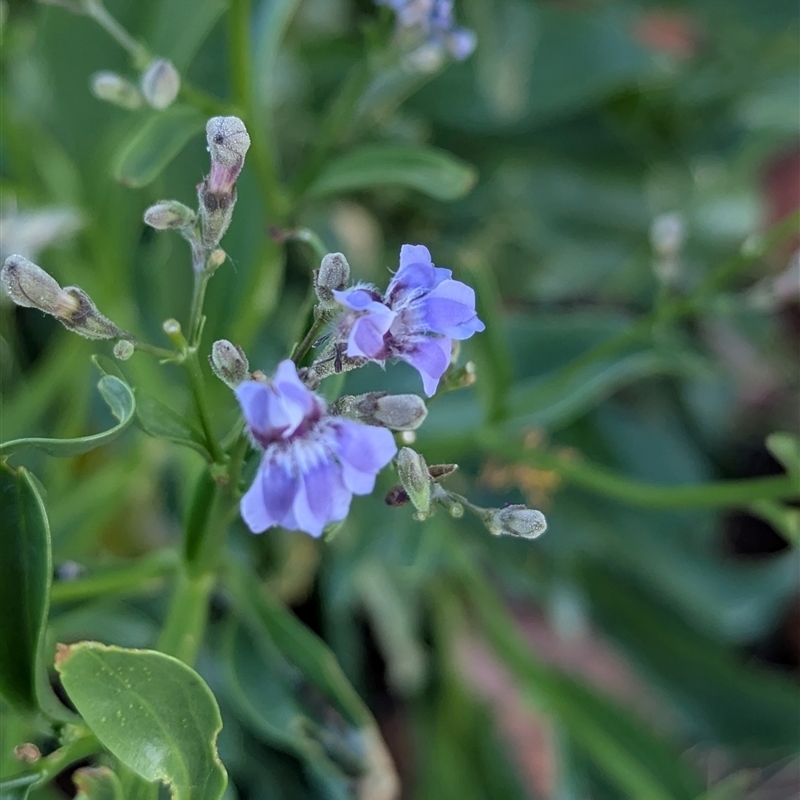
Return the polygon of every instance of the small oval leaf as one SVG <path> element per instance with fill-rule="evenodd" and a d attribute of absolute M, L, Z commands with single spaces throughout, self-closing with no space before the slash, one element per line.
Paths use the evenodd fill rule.
<path fill-rule="evenodd" d="M 216 700 L 208 687 L 196 672 L 175 658 L 155 651 L 126 649 L 93 642 L 82 642 L 68 646 L 59 645 L 55 664 L 66 692 L 83 718 L 103 745 L 124 764 L 146 781 L 161 781 L 171 786 L 173 800 L 220 800 L 228 780 L 217 754 L 216 741 L 222 722 Z"/>
<path fill-rule="evenodd" d="M 382 144 L 366 146 L 335 159 L 327 165 L 306 192 L 306 196 L 314 198 L 379 186 L 395 185 L 415 189 L 435 199 L 442 200 L 455 200 L 467 194 L 477 182 L 477 172 L 473 167 L 444 151 L 430 147 Z"/>
<path fill-rule="evenodd" d="M 100 766 L 98 767 L 86 767 L 76 770 L 72 777 L 74 784 L 78 791 L 75 800 L 125 800 L 121 783 L 115 774 L 108 767 Z"/>
<path fill-rule="evenodd" d="M 61 457 L 70 457 L 85 453 L 108 443 L 117 437 L 133 420 L 135 408 L 135 400 L 131 388 L 119 378 L 105 374 L 98 383 L 98 388 L 114 417 L 118 420 L 118 424 L 104 432 L 84 437 L 70 439 L 26 438 L 14 440 L 0 444 L 0 456 L 5 457 L 25 448 L 34 448 L 42 450 L 52 456 Z"/>
<path fill-rule="evenodd" d="M 135 188 L 144 186 L 152 182 L 181 151 L 191 138 L 204 128 L 206 120 L 203 114 L 193 107 L 178 105 L 156 113 L 145 118 L 141 124 L 126 138 L 115 159 L 113 174 L 118 181 Z"/>
<path fill-rule="evenodd" d="M 0 498 L 2 502 L 2 534 L 0 538 L 0 648 L 0 693 L 11 706 L 25 713 L 37 710 L 37 662 L 48 609 L 52 567 L 49 527 L 43 503 L 29 472 L 23 468 L 13 469 L 3 462 L 0 466 Z"/>

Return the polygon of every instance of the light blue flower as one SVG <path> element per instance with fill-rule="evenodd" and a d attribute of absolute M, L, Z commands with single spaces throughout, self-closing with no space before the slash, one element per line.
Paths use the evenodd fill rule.
<path fill-rule="evenodd" d="M 253 533 L 259 533 L 276 526 L 305 532 L 315 537 L 319 537 L 327 524 L 342 520 L 347 516 L 353 494 L 364 495 L 373 491 L 377 473 L 390 462 L 397 451 L 393 436 L 387 429 L 365 425 L 343 417 L 329 415 L 324 400 L 306 388 L 299 378 L 293 361 L 285 360 L 279 366 L 273 379 L 267 384 L 253 380 L 242 383 L 235 389 L 250 435 L 255 445 L 264 450 L 254 481 L 241 500 L 240 509 L 243 520 Z"/>
<path fill-rule="evenodd" d="M 402 245 L 399 270 L 392 278 L 383 297 L 371 286 L 357 286 L 348 290 L 334 292 L 335 299 L 348 310 L 339 322 L 339 338 L 346 342 L 346 355 L 352 358 L 364 358 L 381 363 L 393 358 L 406 361 L 420 373 L 425 393 L 432 396 L 449 364 L 453 339 L 464 340 L 486 328 L 476 314 L 474 290 L 463 283 L 453 279 L 451 270 L 434 267 L 429 250 L 421 245 Z"/>

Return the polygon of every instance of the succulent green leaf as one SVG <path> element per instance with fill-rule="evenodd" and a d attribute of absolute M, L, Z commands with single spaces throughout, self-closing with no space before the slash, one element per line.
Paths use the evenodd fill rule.
<path fill-rule="evenodd" d="M 69 457 L 83 454 L 112 441 L 120 435 L 132 422 L 136 405 L 133 392 L 127 384 L 115 376 L 104 375 L 98 383 L 98 389 L 113 415 L 117 421 L 116 425 L 100 433 L 73 439 L 25 438 L 14 440 L 0 444 L 0 456 L 6 457 L 22 449 L 35 448 L 57 457 Z"/>
<path fill-rule="evenodd" d="M 119 181 L 134 188 L 145 186 L 155 180 L 165 167 L 177 156 L 192 137 L 204 129 L 206 120 L 204 115 L 193 107 L 178 105 L 149 115 L 131 132 L 116 155 L 113 170 L 114 177 Z"/>
<path fill-rule="evenodd" d="M 38 708 L 37 693 L 37 666 L 48 609 L 52 567 L 49 526 L 43 503 L 29 472 L 21 467 L 15 470 L 3 462 L 0 466 L 0 497 L 2 501 L 3 530 L 0 539 L 0 649 L 0 694 L 13 707 L 25 712 L 33 712 Z"/>
<path fill-rule="evenodd" d="M 66 692 L 83 718 L 103 745 L 126 766 L 146 781 L 162 781 L 170 786 L 173 800 L 220 800 L 227 782 L 227 775 L 217 755 L 216 742 L 222 723 L 216 700 L 207 686 L 196 672 L 175 658 L 154 651 L 125 649 L 91 642 L 59 647 L 56 665 Z"/>
<path fill-rule="evenodd" d="M 381 144 L 365 146 L 331 161 L 307 190 L 307 197 L 315 198 L 381 186 L 400 186 L 417 190 L 435 199 L 449 201 L 461 198 L 471 190 L 477 181 L 477 174 L 474 168 L 447 152 L 430 147 Z"/>
<path fill-rule="evenodd" d="M 75 800 L 125 800 L 121 783 L 113 771 L 106 767 L 100 766 L 98 767 L 86 767 L 76 770 L 72 777 L 73 782 L 78 790 Z"/>

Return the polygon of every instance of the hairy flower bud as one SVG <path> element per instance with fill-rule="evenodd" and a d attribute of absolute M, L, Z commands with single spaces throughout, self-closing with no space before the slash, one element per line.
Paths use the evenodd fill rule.
<path fill-rule="evenodd" d="M 423 519 L 429 515 L 431 508 L 431 480 L 424 456 L 407 447 L 400 449 L 396 459 L 396 466 L 399 478 L 406 493 L 418 512 L 418 516 Z"/>
<path fill-rule="evenodd" d="M 245 156 L 250 145 L 250 138 L 242 121 L 235 116 L 210 118 L 206 126 L 208 147 L 211 157 L 211 173 L 198 187 L 199 210 L 202 224 L 202 242 L 205 247 L 212 248 L 217 246 L 230 224 L 236 199 L 236 181 L 244 164 Z"/>
<path fill-rule="evenodd" d="M 153 61 L 142 75 L 140 85 L 142 94 L 149 105 L 154 108 L 160 110 L 164 109 L 171 105 L 177 97 L 180 87 L 180 75 L 172 62 L 166 59 L 161 58 Z"/>
<path fill-rule="evenodd" d="M 129 110 L 135 110 L 141 108 L 144 104 L 144 98 L 138 88 L 132 83 L 116 73 L 109 71 L 102 71 L 94 74 L 91 78 L 91 91 L 99 99 Z"/>
<path fill-rule="evenodd" d="M 230 192 L 244 164 L 245 156 L 250 146 L 250 137 L 242 120 L 234 116 L 214 117 L 209 120 L 206 127 L 208 149 L 211 156 L 211 174 L 208 179 L 208 190 L 215 193 L 225 193 Z"/>
<path fill-rule="evenodd" d="M 242 348 L 237 346 L 226 340 L 218 340 L 213 343 L 209 361 L 214 375 L 226 384 L 229 388 L 234 389 L 250 377 L 248 360 Z"/>
<path fill-rule="evenodd" d="M 11 255 L 6 260 L 0 272 L 0 281 L 7 294 L 16 305 L 24 307 L 35 308 L 58 318 L 72 313 L 78 309 L 78 303 L 73 297 L 62 290 L 59 284 L 48 273 L 21 255 Z"/>
<path fill-rule="evenodd" d="M 78 287 L 67 287 L 63 289 L 50 275 L 28 259 L 18 255 L 12 255 L 7 258 L 0 272 L 0 283 L 14 303 L 20 306 L 38 309 L 56 318 L 67 328 L 90 339 L 103 339 L 122 338 L 126 334 L 100 313 L 88 295 Z"/>
<path fill-rule="evenodd" d="M 65 287 L 64 292 L 75 298 L 78 303 L 78 309 L 70 315 L 59 319 L 65 327 L 87 338 L 96 340 L 121 338 L 126 336 L 125 332 L 120 329 L 99 311 L 87 293 L 76 285 L 72 287 Z"/>
<path fill-rule="evenodd" d="M 191 227 L 195 223 L 196 215 L 191 208 L 175 200 L 162 200 L 146 209 L 143 222 L 157 230 L 180 229 Z"/>
<path fill-rule="evenodd" d="M 540 511 L 527 508 L 523 505 L 510 505 L 501 509 L 488 509 L 484 518 L 484 522 L 489 532 L 495 535 L 508 535 L 530 539 L 536 538 L 546 531 L 547 525 L 545 517 Z"/>
<path fill-rule="evenodd" d="M 394 430 L 403 431 L 414 430 L 423 422 L 427 415 L 427 408 L 423 399 L 416 395 L 389 395 L 384 392 L 373 392 L 356 396 L 346 395 L 338 399 L 331 409 L 333 413 L 349 417 L 369 425 L 386 427 Z"/>
<path fill-rule="evenodd" d="M 323 257 L 319 268 L 314 275 L 314 288 L 317 296 L 322 304 L 336 304 L 333 292 L 345 289 L 350 279 L 350 268 L 346 257 L 341 253 L 329 253 Z"/>

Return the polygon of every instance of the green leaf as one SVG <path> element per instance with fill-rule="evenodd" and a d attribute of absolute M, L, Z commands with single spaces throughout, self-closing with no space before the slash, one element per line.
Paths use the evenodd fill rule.
<path fill-rule="evenodd" d="M 797 720 L 800 713 L 800 692 L 792 683 L 764 670 L 738 663 L 731 651 L 704 637 L 622 575 L 609 571 L 605 561 L 601 566 L 585 567 L 582 572 L 582 584 L 590 595 L 594 614 L 606 633 L 618 641 L 631 658 L 669 697 L 671 706 L 684 712 L 686 721 L 699 728 L 702 738 L 729 747 L 765 747 L 794 752 L 800 742 Z"/>
<path fill-rule="evenodd" d="M 252 638 L 240 624 L 233 623 L 227 627 L 225 638 L 226 687 L 228 698 L 241 719 L 264 741 L 301 759 L 315 779 L 325 787 L 326 794 L 344 798 L 350 797 L 346 789 L 351 776 L 365 771 L 360 756 L 360 737 L 351 727 L 336 731 L 337 726 L 324 724 L 325 707 L 316 702 L 318 719 L 314 718 L 311 702 L 300 699 L 303 694 L 310 698 L 308 687 L 298 683 L 298 677 L 293 667 L 281 654 L 268 637 Z"/>
<path fill-rule="evenodd" d="M 227 587 L 255 637 L 250 644 L 234 638 L 229 640 L 230 646 L 249 647 L 255 657 L 268 660 L 277 666 L 272 674 L 286 678 L 299 672 L 307 682 L 307 688 L 331 706 L 332 714 L 338 712 L 357 733 L 360 744 L 363 772 L 360 781 L 365 798 L 380 787 L 396 786 L 397 778 L 393 764 L 371 713 L 347 679 L 330 649 L 279 601 L 262 588 L 254 574 L 230 562 Z M 328 755 L 342 767 L 352 762 L 352 748 L 339 732 L 326 730 L 327 726 L 315 726 L 313 739 L 309 740 L 307 731 L 301 731 L 306 740 L 297 742 L 297 729 L 291 725 L 278 735 L 280 725 L 259 713 L 259 719 L 250 718 L 251 724 L 258 725 L 266 737 L 269 724 L 273 736 L 288 736 L 287 746 L 300 747 L 316 774 L 331 776 L 325 770 L 325 761 L 318 758 L 318 742 L 323 744 Z M 292 714 L 298 719 L 308 718 L 296 698 L 283 698 L 283 707 L 274 706 L 268 700 L 261 707 L 269 716 L 282 708 L 283 722 L 289 722 Z M 247 714 L 256 714 L 255 687 L 251 687 L 253 691 L 234 692 L 251 710 L 241 709 Z M 231 678 L 242 687 L 236 675 L 241 665 L 233 658 Z M 279 687 L 261 687 L 256 692 L 262 699 L 268 691 L 280 691 Z M 244 671 L 241 678 L 246 681 L 252 672 Z"/>
<path fill-rule="evenodd" d="M 0 693 L 11 706 L 23 712 L 33 712 L 38 708 L 37 693 L 37 666 L 48 609 L 52 567 L 49 527 L 43 503 L 29 472 L 21 467 L 15 470 L 3 463 L 0 467 L 0 497 L 2 501 L 3 530 L 0 539 L 0 649 Z"/>
<path fill-rule="evenodd" d="M 115 158 L 113 173 L 117 180 L 131 187 L 138 188 L 151 183 L 197 133 L 203 130 L 206 120 L 200 111 L 190 106 L 176 105 L 148 116 L 136 127 L 122 145 Z"/>
<path fill-rule="evenodd" d="M 187 7 L 184 0 L 161 0 L 155 7 L 157 11 L 151 35 L 145 38 L 153 52 L 172 61 L 178 70 L 185 70 L 190 64 L 195 54 L 227 7 L 227 0 L 192 0 L 191 13 L 187 13 Z"/>
<path fill-rule="evenodd" d="M 23 775 L 0 783 L 0 800 L 27 800 L 31 787 L 40 779 L 38 774 Z"/>
<path fill-rule="evenodd" d="M 101 433 L 73 439 L 24 438 L 3 443 L 0 447 L 0 456 L 5 457 L 25 448 L 35 448 L 57 457 L 69 457 L 83 454 L 112 441 L 122 433 L 132 421 L 136 404 L 132 390 L 128 385 L 115 376 L 105 375 L 100 380 L 97 385 L 100 392 L 111 412 L 118 422 L 115 426 Z"/>
<path fill-rule="evenodd" d="M 299 5 L 299 0 L 266 0 L 260 4 L 253 24 L 254 36 L 254 48 L 255 74 L 261 83 L 257 95 L 267 108 L 271 107 L 275 100 L 275 90 L 276 62 L 280 46 L 289 25 Z"/>
<path fill-rule="evenodd" d="M 214 695 L 196 672 L 173 657 L 153 651 L 108 647 L 95 642 L 83 642 L 60 648 L 55 662 L 65 690 L 83 718 L 103 745 L 126 766 L 147 781 L 162 781 L 170 785 L 174 800 L 220 800 L 228 780 L 216 750 L 216 738 L 223 725 Z"/>
<path fill-rule="evenodd" d="M 474 168 L 447 152 L 430 147 L 387 144 L 366 145 L 328 163 L 305 193 L 307 197 L 315 198 L 381 186 L 400 186 L 415 189 L 435 199 L 446 201 L 459 199 L 468 193 L 477 182 L 477 174 Z"/>
<path fill-rule="evenodd" d="M 151 395 L 136 390 L 137 401 L 136 420 L 139 427 L 146 433 L 155 438 L 162 439 L 191 448 L 202 455 L 208 461 L 212 460 L 205 446 L 205 440 L 200 430 L 182 415 Z"/>
<path fill-rule="evenodd" d="M 201 431 L 185 417 L 153 396 L 137 388 L 134 392 L 136 401 L 135 422 L 141 430 L 152 437 L 162 439 L 194 449 L 210 462 L 211 459 L 205 446 L 205 440 Z M 125 377 L 117 362 L 100 354 L 92 355 L 93 362 L 104 375 L 112 375 L 124 381 Z"/>
<path fill-rule="evenodd" d="M 776 432 L 768 436 L 766 440 L 766 447 L 775 459 L 780 462 L 789 474 L 795 475 L 800 477 L 800 437 L 789 433 L 781 432 Z"/>
<path fill-rule="evenodd" d="M 100 766 L 98 767 L 86 767 L 76 770 L 72 777 L 73 782 L 78 790 L 75 800 L 125 800 L 121 783 L 115 774 L 108 767 Z"/>

